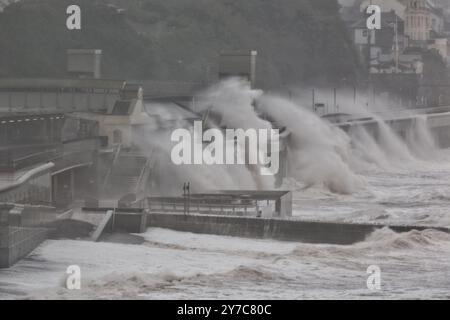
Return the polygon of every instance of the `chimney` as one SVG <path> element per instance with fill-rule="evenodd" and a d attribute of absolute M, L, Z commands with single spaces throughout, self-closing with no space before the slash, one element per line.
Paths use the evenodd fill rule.
<path fill-rule="evenodd" d="M 70 76 L 76 78 L 92 78 L 97 79 L 101 78 L 101 64 L 102 50 L 96 49 L 67 49 L 67 70 Z"/>

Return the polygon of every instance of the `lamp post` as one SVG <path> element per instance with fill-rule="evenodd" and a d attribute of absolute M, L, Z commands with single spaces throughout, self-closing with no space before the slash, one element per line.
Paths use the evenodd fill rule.
<path fill-rule="evenodd" d="M 189 209 L 190 205 L 189 200 L 190 202 L 190 182 L 185 182 L 183 185 L 183 189 L 184 207 L 184 213 L 185 215 L 189 214 Z"/>

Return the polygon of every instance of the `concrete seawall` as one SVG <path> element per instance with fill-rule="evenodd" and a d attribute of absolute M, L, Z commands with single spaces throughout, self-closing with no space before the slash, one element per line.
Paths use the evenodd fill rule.
<path fill-rule="evenodd" d="M 7 268 L 11 266 L 34 250 L 40 243 L 47 239 L 48 229 L 42 228 L 5 227 L 0 227 L 0 268 Z"/>
<path fill-rule="evenodd" d="M 269 219 L 249 217 L 239 217 L 200 215 L 166 214 L 152 213 L 147 216 L 147 226 L 152 227 L 165 228 L 180 231 L 196 233 L 253 238 L 272 239 L 287 241 L 295 241 L 307 243 L 319 243 L 347 245 L 362 241 L 371 233 L 376 230 L 387 226 L 381 225 L 316 222 L 292 220 L 280 219 Z M 428 228 L 420 226 L 388 226 L 396 232 L 407 232 L 413 230 L 423 230 Z M 441 231 L 448 232 L 450 231 L 444 228 L 440 229 L 436 228 Z"/>

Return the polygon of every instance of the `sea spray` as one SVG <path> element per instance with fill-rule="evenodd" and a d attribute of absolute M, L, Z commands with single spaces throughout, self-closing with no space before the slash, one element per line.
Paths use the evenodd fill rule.
<path fill-rule="evenodd" d="M 268 130 L 272 129 L 271 123 L 260 118 L 258 114 L 255 112 L 254 103 L 263 93 L 263 91 L 252 89 L 246 80 L 239 78 L 230 78 L 212 86 L 197 96 L 195 105 L 193 107 L 195 111 L 200 112 L 206 116 L 205 121 L 207 125 L 212 126 L 240 129 L 263 129 Z M 259 165 L 246 165 L 247 168 L 251 174 L 256 189 L 263 189 L 272 188 L 275 183 L 275 177 L 263 176 L 259 174 L 260 170 Z M 242 149 L 246 153 L 245 147 L 242 143 L 238 143 L 236 147 Z"/>
<path fill-rule="evenodd" d="M 178 166 L 172 163 L 170 156 L 172 145 L 170 138 L 171 130 L 165 130 L 161 132 L 147 131 L 145 127 L 140 129 L 142 139 L 138 139 L 140 149 L 144 151 L 150 156 L 155 157 L 155 165 L 152 178 L 155 185 L 154 191 L 163 194 L 179 195 L 183 182 L 190 181 L 193 192 L 197 192 L 209 190 L 246 188 L 253 189 L 257 188 L 252 174 L 245 165 L 182 165 Z"/>
<path fill-rule="evenodd" d="M 284 126 L 291 132 L 289 161 L 291 165 L 290 174 L 308 186 L 317 185 L 322 185 L 334 192 L 346 194 L 354 192 L 363 186 L 364 182 L 363 178 L 352 171 L 348 162 L 350 154 L 350 141 L 348 136 L 341 130 L 328 124 L 313 113 L 284 98 L 264 94 L 258 101 L 258 109 L 266 114 L 279 125 Z"/>
<path fill-rule="evenodd" d="M 257 99 L 264 93 L 260 90 L 252 90 L 247 81 L 237 78 L 230 78 L 219 83 L 199 94 L 194 107 L 195 111 L 210 115 L 208 119 L 215 123 L 220 127 L 226 126 L 230 128 L 253 129 L 268 129 L 272 128 L 271 124 L 267 121 L 261 119 L 255 111 L 254 104 L 255 99 Z"/>
<path fill-rule="evenodd" d="M 392 102 L 385 99 L 381 99 L 375 104 L 370 104 L 350 103 L 349 96 L 339 99 L 347 102 L 340 108 L 345 112 L 359 118 L 365 117 L 371 119 L 375 122 L 375 126 L 371 128 L 370 134 L 362 124 L 360 129 L 352 129 L 350 134 L 352 139 L 353 148 L 353 152 L 362 157 L 362 160 L 373 164 L 380 169 L 385 171 L 389 171 L 416 167 L 419 159 L 423 159 L 425 153 L 434 149 L 431 136 L 427 127 L 425 118 L 418 121 L 414 119 L 405 136 L 401 137 L 392 127 L 390 123 L 385 118 L 402 115 L 407 118 L 412 116 L 405 111 L 392 107 Z"/>
<path fill-rule="evenodd" d="M 167 122 L 164 127 L 142 126 L 137 131 L 134 142 L 144 154 L 153 159 L 153 169 L 151 175 L 152 185 L 151 190 L 153 194 L 170 195 L 179 195 L 184 182 L 189 181 L 193 192 L 198 192 L 217 189 L 236 189 L 243 188 L 254 189 L 257 187 L 251 172 L 243 165 L 184 165 L 178 166 L 172 163 L 170 156 L 173 145 L 170 138 L 172 131 L 177 128 L 184 127 L 190 130 L 193 130 L 191 121 L 177 120 L 173 126 L 167 126 Z M 151 109 L 152 105 L 148 104 L 146 109 Z M 178 117 L 177 113 L 174 117 Z"/>
<path fill-rule="evenodd" d="M 406 133 L 406 141 L 408 146 L 413 154 L 417 157 L 424 160 L 432 160 L 436 159 L 437 153 L 437 147 L 434 138 L 431 133 L 427 121 L 427 116 L 419 115 L 413 119 L 413 121 L 410 127 Z"/>
<path fill-rule="evenodd" d="M 391 171 L 415 166 L 417 159 L 431 154 L 429 150 L 434 150 L 434 143 L 425 121 L 419 116 L 406 135 L 408 143 L 404 142 L 385 121 L 371 111 L 366 106 L 354 105 L 350 107 L 342 105 L 342 109 L 361 117 L 365 117 L 375 120 L 370 134 L 365 125 L 353 125 L 347 133 L 294 102 L 283 97 L 266 94 L 259 90 L 253 90 L 246 81 L 238 79 L 229 79 L 215 85 L 196 96 L 192 109 L 198 114 L 202 114 L 205 127 L 214 128 L 271 129 L 273 124 L 279 128 L 286 127 L 290 135 L 287 147 L 288 176 L 292 177 L 305 186 L 321 185 L 333 192 L 346 194 L 359 190 L 364 184 L 364 179 L 360 174 L 373 169 L 384 171 Z M 184 119 L 181 114 L 170 115 L 164 114 L 158 128 L 144 128 L 145 133 L 139 135 L 137 143 L 149 153 L 157 147 L 158 167 L 155 171 L 161 176 L 160 183 L 168 185 L 162 191 L 179 192 L 179 185 L 186 181 L 190 181 L 200 190 L 236 188 L 266 189 L 274 187 L 274 178 L 260 177 L 258 167 L 246 165 L 189 165 L 175 166 L 170 161 L 170 151 L 172 147 L 170 140 L 171 130 L 182 127 L 192 130 L 192 120 Z M 151 113 L 154 105 L 147 105 L 147 112 Z M 167 127 L 167 121 L 173 125 Z M 164 107 L 164 113 L 168 112 Z M 171 180 L 167 181 L 169 175 Z"/>
<path fill-rule="evenodd" d="M 415 159 L 408 148 L 405 142 L 403 142 L 399 136 L 394 132 L 392 128 L 387 125 L 383 120 L 377 118 L 378 132 L 378 141 L 380 145 L 385 151 L 388 156 L 392 158 L 393 161 L 404 163 L 411 163 L 415 161 Z"/>
<path fill-rule="evenodd" d="M 179 194 L 179 186 L 186 181 L 190 181 L 194 191 L 201 191 L 219 189 L 268 189 L 274 187 L 275 178 L 271 176 L 260 176 L 260 165 L 227 164 L 221 165 L 208 165 L 204 164 L 194 165 L 176 165 L 171 162 L 170 156 L 174 143 L 171 139 L 171 134 L 175 129 L 184 128 L 193 132 L 193 124 L 191 120 L 182 118 L 181 112 L 185 111 L 154 104 L 146 104 L 146 110 L 151 117 L 157 108 L 158 113 L 152 116 L 159 120 L 156 126 L 142 126 L 135 138 L 135 144 L 147 154 L 157 158 L 153 177 L 157 192 L 165 194 Z M 229 79 L 218 84 L 199 94 L 196 98 L 196 102 L 192 109 L 203 114 L 205 127 L 221 129 L 225 127 L 241 129 L 271 129 L 270 123 L 258 117 L 253 106 L 254 100 L 263 93 L 257 90 L 252 90 L 245 81 L 238 79 Z M 236 148 L 245 153 L 245 146 L 238 142 Z M 168 127 L 168 123 L 173 125 Z"/>
<path fill-rule="evenodd" d="M 391 164 L 384 151 L 380 147 L 373 136 L 367 130 L 364 126 L 359 125 L 351 128 L 349 133 L 352 143 L 352 159 L 353 167 L 359 172 L 363 172 L 369 170 L 379 170 L 386 171 L 392 168 Z"/>

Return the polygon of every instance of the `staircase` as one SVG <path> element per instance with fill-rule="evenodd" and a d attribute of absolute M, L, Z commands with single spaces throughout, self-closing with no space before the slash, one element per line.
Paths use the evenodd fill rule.
<path fill-rule="evenodd" d="M 148 162 L 146 157 L 139 155 L 120 155 L 117 159 L 111 171 L 106 188 L 107 194 L 112 197 L 119 198 L 129 193 L 137 193 L 140 187 L 142 174 L 146 167 L 147 162 Z"/>

